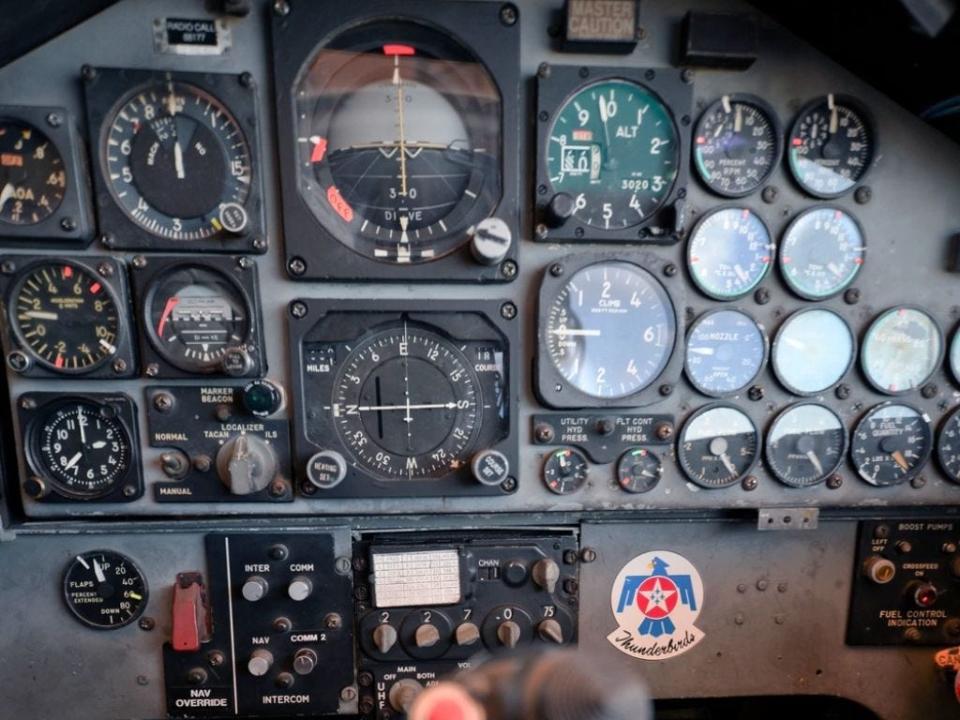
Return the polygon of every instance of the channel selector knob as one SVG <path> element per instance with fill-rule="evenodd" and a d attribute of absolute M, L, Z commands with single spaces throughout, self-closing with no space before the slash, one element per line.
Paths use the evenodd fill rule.
<path fill-rule="evenodd" d="M 436 626 L 429 624 L 423 624 L 418 626 L 415 632 L 415 643 L 418 648 L 425 649 L 435 646 L 440 640 L 440 633 Z"/>
<path fill-rule="evenodd" d="M 260 677 L 265 676 L 272 666 L 274 661 L 273 655 L 267 649 L 259 648 L 252 653 L 247 665 L 248 670 L 252 676 Z"/>
<path fill-rule="evenodd" d="M 255 575 L 247 578 L 242 587 L 241 593 L 245 600 L 252 602 L 256 602 L 262 599 L 266 594 L 269 588 L 269 583 L 261 576 Z"/>
<path fill-rule="evenodd" d="M 309 597 L 313 590 L 313 584 L 311 580 L 304 576 L 298 576 L 292 579 L 288 587 L 288 596 L 293 600 L 297 602 L 301 602 Z"/>
<path fill-rule="evenodd" d="M 564 640 L 562 627 L 558 621 L 552 618 L 548 618 L 543 620 L 538 624 L 537 629 L 538 634 L 541 639 L 547 642 L 551 642 L 557 644 L 563 644 Z"/>
<path fill-rule="evenodd" d="M 463 647 L 471 646 L 477 643 L 480 639 L 480 630 L 474 623 L 466 622 L 458 626 L 455 631 L 455 640 L 458 646 Z"/>
<path fill-rule="evenodd" d="M 375 628 L 372 633 L 374 645 L 381 654 L 387 654 L 396 644 L 398 637 L 396 629 L 391 625 L 386 623 L 382 623 Z"/>
<path fill-rule="evenodd" d="M 537 562 L 532 569 L 532 576 L 535 583 L 540 587 L 550 594 L 553 594 L 560 576 L 560 569 L 557 563 L 553 559 L 545 558 Z"/>
<path fill-rule="evenodd" d="M 293 661 L 293 669 L 299 675 L 303 676 L 308 675 L 315 669 L 318 662 L 318 658 L 317 654 L 313 649 L 307 648 L 301 648 L 295 653 Z"/>
<path fill-rule="evenodd" d="M 519 643 L 521 636 L 521 628 L 517 623 L 511 620 L 508 620 L 501 623 L 497 629 L 497 637 L 501 645 L 513 650 Z"/>
<path fill-rule="evenodd" d="M 273 449 L 261 438 L 251 435 L 239 435 L 225 443 L 218 452 L 216 459 L 216 468 L 221 481 L 233 494 L 246 495 L 262 491 L 272 482 L 277 472 L 277 460 Z"/>

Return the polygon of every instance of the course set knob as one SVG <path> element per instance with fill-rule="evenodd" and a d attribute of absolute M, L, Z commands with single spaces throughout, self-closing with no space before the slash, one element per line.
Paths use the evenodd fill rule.
<path fill-rule="evenodd" d="M 277 472 L 277 460 L 273 449 L 260 437 L 249 435 L 239 435 L 225 443 L 217 454 L 216 463 L 217 471 L 221 480 L 232 494 L 245 495 L 262 491 L 272 482 Z"/>
<path fill-rule="evenodd" d="M 475 479 L 481 484 L 491 486 L 499 486 L 507 479 L 510 469 L 509 461 L 503 453 L 495 450 L 486 449 L 476 453 L 471 460 L 471 471 Z"/>

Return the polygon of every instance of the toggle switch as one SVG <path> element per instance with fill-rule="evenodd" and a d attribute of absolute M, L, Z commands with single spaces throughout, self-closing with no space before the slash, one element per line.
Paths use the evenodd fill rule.
<path fill-rule="evenodd" d="M 177 652 L 195 652 L 200 650 L 201 644 L 210 640 L 212 632 L 211 620 L 206 592 L 201 573 L 196 572 L 185 572 L 177 575 L 173 594 L 171 647 Z"/>

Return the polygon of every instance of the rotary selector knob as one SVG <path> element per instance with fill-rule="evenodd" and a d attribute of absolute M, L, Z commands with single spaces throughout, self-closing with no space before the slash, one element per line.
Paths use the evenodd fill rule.
<path fill-rule="evenodd" d="M 330 450 L 324 450 L 313 455 L 307 462 L 307 477 L 314 486 L 322 490 L 328 490 L 337 486 L 345 479 L 347 472 L 347 464 L 343 455 L 338 452 Z"/>
<path fill-rule="evenodd" d="M 381 654 L 387 654 L 396 644 L 398 637 L 397 631 L 393 626 L 386 623 L 382 623 L 373 630 L 373 643 Z"/>
<path fill-rule="evenodd" d="M 315 669 L 318 662 L 318 658 L 317 654 L 313 649 L 307 648 L 302 648 L 295 653 L 293 661 L 293 669 L 299 675 L 303 676 L 308 675 Z"/>
<path fill-rule="evenodd" d="M 508 620 L 501 623 L 497 629 L 497 637 L 501 645 L 513 650 L 519 643 L 521 636 L 521 628 L 517 623 L 511 620 Z"/>
<path fill-rule="evenodd" d="M 244 583 L 241 590 L 241 594 L 247 601 L 256 602 L 262 599 L 266 594 L 269 588 L 268 582 L 261 576 L 250 576 Z"/>
<path fill-rule="evenodd" d="M 246 495 L 262 491 L 272 482 L 277 472 L 277 460 L 273 449 L 260 437 L 249 435 L 240 435 L 230 440 L 221 447 L 216 459 L 217 472 L 221 480 L 233 494 Z"/>
<path fill-rule="evenodd" d="M 455 631 L 455 640 L 458 646 L 463 647 L 471 646 L 477 643 L 480 639 L 480 630 L 474 623 L 466 622 L 458 626 Z"/>
<path fill-rule="evenodd" d="M 506 222 L 499 218 L 490 217 L 481 221 L 470 230 L 471 240 L 470 245 L 473 256 L 478 263 L 485 265 L 495 265 L 499 263 L 508 255 L 512 242 L 512 233 Z"/>
<path fill-rule="evenodd" d="M 545 641 L 557 644 L 563 644 L 564 640 L 562 627 L 558 621 L 552 618 L 548 618 L 541 621 L 537 627 L 537 631 L 540 638 Z"/>
<path fill-rule="evenodd" d="M 435 646 L 440 640 L 440 633 L 436 626 L 429 624 L 423 624 L 418 626 L 415 632 L 415 643 L 418 648 L 425 649 Z"/>
<path fill-rule="evenodd" d="M 413 702 L 416 698 L 424 689 L 422 685 L 415 680 L 409 678 L 405 678 L 395 682 L 390 688 L 388 695 L 388 700 L 391 707 L 398 713 L 406 713 Z"/>
<path fill-rule="evenodd" d="M 253 651 L 247 665 L 250 674 L 257 677 L 261 677 L 267 674 L 273 664 L 274 660 L 272 653 L 265 649 L 260 648 Z"/>
<path fill-rule="evenodd" d="M 313 584 L 311 580 L 304 576 L 298 576 L 292 579 L 288 587 L 288 596 L 293 600 L 297 602 L 301 602 L 309 597 L 313 590 Z"/>
<path fill-rule="evenodd" d="M 535 583 L 540 587 L 550 594 L 553 594 L 560 576 L 560 569 L 557 563 L 548 557 L 536 562 L 532 570 L 532 576 Z"/>

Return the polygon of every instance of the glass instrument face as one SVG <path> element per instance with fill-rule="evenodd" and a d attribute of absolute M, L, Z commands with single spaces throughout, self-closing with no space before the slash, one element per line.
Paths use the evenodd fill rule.
<path fill-rule="evenodd" d="M 64 198 L 67 179 L 63 160 L 58 149 L 42 131 L 24 122 L 0 118 L 0 229 L 3 223 L 17 225 L 34 225 L 48 218 L 58 209 Z"/>
<path fill-rule="evenodd" d="M 781 327 L 774 341 L 771 357 L 772 366 L 779 381 L 791 392 L 798 395 L 813 395 L 826 390 L 841 380 L 853 363 L 855 355 L 855 338 L 850 328 L 842 317 L 832 311 L 820 308 L 798 311 L 788 318 Z"/>
<path fill-rule="evenodd" d="M 129 624 L 138 618 L 146 608 L 148 597 L 147 583 L 141 571 L 131 559 L 119 553 L 107 550 L 96 550 L 77 555 L 66 570 L 63 583 L 65 601 L 69 609 L 80 622 L 99 630 L 117 629 Z"/>
<path fill-rule="evenodd" d="M 569 495 L 579 490 L 587 483 L 589 468 L 589 464 L 586 457 L 578 450 L 571 448 L 561 448 L 549 453 L 544 463 L 542 472 L 544 481 L 548 489 L 552 492 L 559 495 Z"/>
<path fill-rule="evenodd" d="M 677 451 L 681 468 L 689 480 L 705 488 L 721 488 L 736 484 L 753 466 L 760 451 L 760 438 L 757 429 L 750 418 L 736 407 L 725 405 L 712 405 L 698 410 L 687 421 L 680 434 Z"/>
<path fill-rule="evenodd" d="M 839 196 L 853 188 L 863 177 L 871 166 L 875 150 L 875 142 L 872 131 L 862 111 L 849 99 L 831 94 L 812 103 L 803 109 L 795 121 L 788 140 L 788 160 L 791 172 L 798 183 L 805 191 L 817 197 L 828 198 Z"/>
<path fill-rule="evenodd" d="M 830 408 L 814 403 L 802 403 L 787 408 L 775 419 L 768 432 L 765 446 L 767 463 L 775 477 L 784 484 L 791 487 L 809 487 L 823 482 L 838 469 L 843 460 L 847 442 L 846 431 L 840 418 Z"/>
<path fill-rule="evenodd" d="M 738 310 L 717 310 L 706 314 L 695 321 L 688 334 L 685 355 L 685 367 L 688 379 L 702 393 L 716 397 L 733 394 L 747 387 L 760 372 L 766 359 L 767 341 L 764 332 L 750 316 Z"/>
<path fill-rule="evenodd" d="M 116 355 L 120 320 L 117 304 L 108 287 L 100 278 L 81 266 L 67 262 L 50 262 L 28 267 L 24 276 L 15 286 L 10 309 L 11 324 L 20 343 L 33 360 L 48 369 L 64 375 L 77 375 L 89 372 Z"/>
<path fill-rule="evenodd" d="M 501 98 L 489 71 L 464 47 L 432 29 L 405 21 L 380 21 L 349 29 L 321 48 L 308 61 L 295 86 L 296 122 L 299 193 L 326 231 L 363 256 L 389 263 L 424 263 L 454 252 L 470 239 L 466 230 L 493 213 L 501 197 Z"/>
<path fill-rule="evenodd" d="M 244 204 L 251 190 L 251 155 L 244 133 L 229 110 L 214 96 L 194 85 L 168 80 L 141 86 L 125 96 L 104 123 L 100 151 L 103 171 L 115 201 L 131 220 L 155 236 L 185 242 L 216 237 L 225 231 L 241 233 L 248 223 Z"/>
<path fill-rule="evenodd" d="M 784 235 L 780 250 L 780 267 L 783 278 L 791 289 L 803 299 L 817 300 L 828 298 L 844 290 L 854 281 L 864 263 L 865 239 L 859 224 L 847 213 L 837 208 L 821 207 L 805 211 L 790 224 Z"/>
<path fill-rule="evenodd" d="M 864 373 L 870 383 L 879 391 L 888 394 L 899 394 L 923 386 L 939 366 L 943 352 L 943 337 L 935 320 L 923 311 L 908 307 L 897 307 L 886 311 L 873 322 L 868 330 L 864 340 L 861 359 Z"/>
<path fill-rule="evenodd" d="M 547 321 L 543 331 L 542 344 L 560 375 L 581 392 L 596 398 L 613 399 L 627 397 L 649 386 L 661 373 L 668 363 L 676 341 L 677 321 L 673 305 L 663 286 L 646 270 L 630 263 L 613 261 L 595 263 L 579 270 L 570 277 L 546 308 Z"/>
<path fill-rule="evenodd" d="M 697 124 L 694 135 L 694 164 L 702 181 L 714 192 L 725 197 L 743 197 L 755 191 L 763 184 L 775 167 L 780 156 L 782 145 L 780 130 L 771 110 L 760 99 L 749 96 L 736 95 L 723 97 L 706 109 Z"/>
<path fill-rule="evenodd" d="M 872 485 L 885 486 L 898 484 L 912 479 L 922 470 L 931 452 L 933 443 L 932 430 L 926 416 L 911 406 L 900 403 L 885 403 L 871 409 L 859 422 L 851 438 L 851 458 L 861 478 Z"/>
<path fill-rule="evenodd" d="M 677 177 L 680 151 L 679 135 L 669 109 L 655 94 L 642 85 L 622 79 L 610 79 L 591 84 L 577 91 L 555 114 L 545 149 L 547 172 L 553 191 L 567 193 L 573 198 L 574 216 L 588 226 L 602 230 L 621 230 L 641 223 L 664 204 Z"/>
<path fill-rule="evenodd" d="M 765 277 L 771 265 L 775 247 L 765 224 L 757 215 L 747 208 L 727 207 L 709 213 L 701 219 L 690 234 L 687 251 L 687 263 L 690 276 L 699 289 L 709 297 L 719 300 L 731 300 L 742 297 L 753 291 Z"/>

